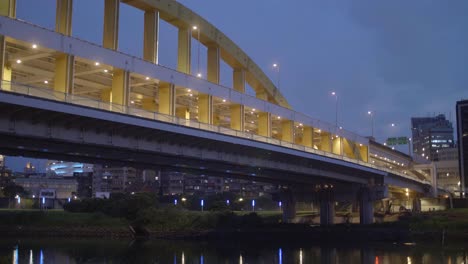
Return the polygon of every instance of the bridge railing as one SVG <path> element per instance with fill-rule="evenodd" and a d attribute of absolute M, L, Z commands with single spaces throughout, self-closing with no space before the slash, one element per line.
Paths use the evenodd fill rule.
<path fill-rule="evenodd" d="M 352 163 L 399 175 L 400 176 L 425 183 L 429 182 L 411 177 L 398 170 L 391 170 L 387 168 L 373 165 L 373 164 L 354 159 L 309 147 L 292 143 L 247 132 L 235 130 L 229 128 L 203 123 L 193 120 L 180 118 L 173 116 L 149 111 L 134 107 L 126 106 L 77 95 L 73 95 L 46 88 L 37 87 L 6 81 L 1 82 L 0 90 L 7 92 L 11 92 L 56 101 L 64 102 L 77 105 L 134 116 L 193 128 L 204 130 L 236 137 L 244 138 L 256 141 L 284 147 L 341 160 Z"/>

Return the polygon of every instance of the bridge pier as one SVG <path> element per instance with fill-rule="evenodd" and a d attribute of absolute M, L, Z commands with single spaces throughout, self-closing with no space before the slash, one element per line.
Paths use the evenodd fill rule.
<path fill-rule="evenodd" d="M 365 225 L 374 223 L 373 222 L 374 215 L 373 200 L 371 194 L 371 189 L 368 187 L 362 187 L 359 192 L 358 199 L 359 197 L 360 213 L 360 224 Z"/>
<path fill-rule="evenodd" d="M 285 223 L 291 223 L 296 216 L 296 198 L 290 188 L 283 188 L 281 191 L 282 208 L 283 210 L 282 221 Z"/>
<path fill-rule="evenodd" d="M 412 199 L 412 212 L 421 212 L 421 201 L 420 197 L 417 196 Z"/>
<path fill-rule="evenodd" d="M 320 225 L 323 226 L 329 226 L 334 224 L 335 208 L 334 193 L 333 186 L 331 185 L 323 185 L 319 190 L 320 214 Z"/>

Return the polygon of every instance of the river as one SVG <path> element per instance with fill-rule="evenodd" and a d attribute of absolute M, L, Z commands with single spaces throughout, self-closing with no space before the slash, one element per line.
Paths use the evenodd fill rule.
<path fill-rule="evenodd" d="M 139 263 L 206 264 L 216 263 L 229 264 L 284 264 L 295 263 L 299 264 L 312 263 L 327 264 L 331 263 L 360 264 L 396 264 L 400 263 L 411 264 L 455 264 L 466 263 L 468 249 L 462 245 L 444 247 L 437 245 L 422 245 L 410 243 L 401 244 L 385 243 L 359 244 L 350 245 L 338 244 L 328 244 L 324 245 L 304 243 L 273 243 L 269 244 L 249 242 L 212 242 L 163 240 L 140 242 L 120 240 L 33 239 L 0 239 L 0 264 L 33 263 L 45 264 L 102 263 Z"/>

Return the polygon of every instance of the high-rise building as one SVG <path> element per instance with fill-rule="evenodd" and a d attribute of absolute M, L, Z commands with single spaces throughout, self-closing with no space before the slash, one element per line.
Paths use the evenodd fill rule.
<path fill-rule="evenodd" d="M 454 147 L 453 127 L 451 122 L 445 118 L 445 115 L 441 114 L 434 117 L 420 117 L 412 118 L 411 117 L 413 150 L 414 154 L 421 156 L 426 159 L 432 161 L 437 160 L 437 156 L 438 150 L 445 148 L 450 148 Z"/>
<path fill-rule="evenodd" d="M 456 105 L 457 127 L 457 132 L 459 160 L 459 165 L 461 186 L 461 190 L 464 195 L 468 187 L 468 100 L 464 100 L 462 101 L 458 101 Z"/>
<path fill-rule="evenodd" d="M 106 166 L 102 167 L 94 165 L 93 186 L 93 194 L 100 193 L 119 193 L 126 192 L 130 191 L 132 184 L 136 182 L 137 173 L 136 169 L 129 167 L 110 167 Z"/>

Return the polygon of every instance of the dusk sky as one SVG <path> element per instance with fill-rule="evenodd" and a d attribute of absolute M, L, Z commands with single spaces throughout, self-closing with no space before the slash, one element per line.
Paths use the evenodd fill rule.
<path fill-rule="evenodd" d="M 294 109 L 319 119 L 335 122 L 335 99 L 329 94 L 335 90 L 339 96 L 339 124 L 346 129 L 365 136 L 370 135 L 371 123 L 366 111 L 375 111 L 375 134 L 379 142 L 390 136 L 410 136 L 410 117 L 415 116 L 427 116 L 443 113 L 455 120 L 455 102 L 468 96 L 468 1 L 456 0 L 452 1 L 402 0 L 383 1 L 367 0 L 346 1 L 330 0 L 313 1 L 309 0 L 282 1 L 278 0 L 244 0 L 230 1 L 208 0 L 201 1 L 181 0 L 183 4 L 195 11 L 217 27 L 242 48 L 271 78 L 276 84 L 276 73 L 272 67 L 273 62 L 281 65 L 281 90 Z M 103 1 L 91 0 L 74 0 L 73 35 L 100 44 L 102 40 L 102 27 Z M 126 5 L 121 6 L 119 50 L 141 57 L 143 43 L 143 13 Z M 55 27 L 55 0 L 18 0 L 17 17 L 51 29 Z M 176 29 L 161 21 L 160 44 L 160 64 L 175 68 L 177 40 Z M 231 73 L 223 65 L 221 78 L 222 84 L 231 86 Z M 202 67 L 205 63 L 206 51 L 202 49 Z M 196 48 L 191 53 L 196 56 Z"/>

